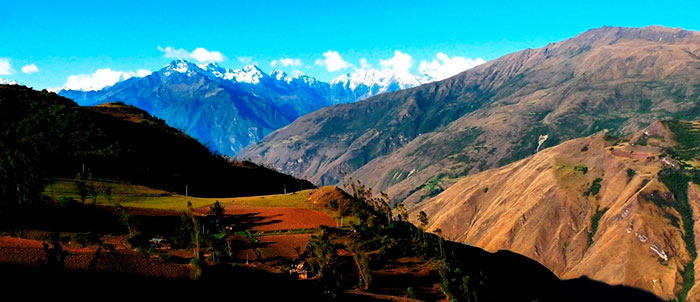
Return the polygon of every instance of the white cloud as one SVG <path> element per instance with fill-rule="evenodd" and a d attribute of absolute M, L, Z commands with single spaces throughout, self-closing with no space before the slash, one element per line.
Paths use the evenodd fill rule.
<path fill-rule="evenodd" d="M 486 62 L 483 58 L 478 58 L 474 59 L 457 56 L 451 58 L 447 55 L 441 52 L 436 55 L 436 58 L 429 62 L 427 61 L 421 61 L 419 68 L 419 72 L 429 76 L 435 80 L 441 80 L 452 76 Z"/>
<path fill-rule="evenodd" d="M 167 58 L 189 58 L 190 55 L 189 52 L 184 49 L 176 49 L 172 47 L 168 46 L 164 48 L 160 46 L 158 46 L 158 50 L 162 52 L 164 52 L 164 56 Z"/>
<path fill-rule="evenodd" d="M 411 56 L 400 51 L 396 50 L 393 57 L 387 60 L 380 60 L 380 65 L 386 69 L 391 69 L 398 73 L 410 73 L 410 69 L 413 63 L 413 60 Z"/>
<path fill-rule="evenodd" d="M 273 60 L 270 62 L 270 66 L 273 67 L 277 66 L 278 64 L 284 67 L 293 66 L 299 66 L 303 65 L 300 59 L 286 58 L 282 58 L 278 60 Z"/>
<path fill-rule="evenodd" d="M 248 56 L 241 56 L 236 58 L 240 63 L 247 64 L 251 64 L 249 63 L 253 62 L 253 58 Z"/>
<path fill-rule="evenodd" d="M 150 75 L 152 72 L 148 70 L 142 69 L 138 69 L 136 73 L 136 76 L 140 77 L 144 77 Z"/>
<path fill-rule="evenodd" d="M 30 64 L 22 67 L 21 70 L 23 73 L 28 74 L 35 73 L 39 71 L 38 67 L 34 64 Z"/>
<path fill-rule="evenodd" d="M 140 69 L 135 72 L 133 71 L 118 71 L 107 68 L 97 70 L 91 74 L 84 74 L 72 75 L 68 77 L 66 82 L 61 89 L 72 90 L 81 90 L 86 91 L 99 90 L 105 87 L 113 85 L 122 80 L 126 80 L 134 76 L 141 77 L 148 76 L 151 72 L 144 69 Z"/>
<path fill-rule="evenodd" d="M 205 49 L 200 47 L 201 48 L 197 48 L 190 54 L 191 58 L 192 58 L 202 63 L 217 62 L 222 62 L 223 60 L 223 56 L 220 52 L 216 51 L 209 51 Z"/>
<path fill-rule="evenodd" d="M 319 59 L 315 61 L 315 64 L 321 66 L 325 66 L 328 71 L 331 72 L 337 71 L 348 68 L 353 65 L 343 60 L 339 53 L 335 51 L 330 50 L 322 54 L 326 59 Z"/>
<path fill-rule="evenodd" d="M 164 53 L 165 58 L 189 59 L 193 59 L 201 63 L 221 62 L 226 58 L 221 52 L 215 51 L 210 51 L 206 49 L 201 47 L 197 48 L 191 52 L 181 48 L 178 49 L 168 46 L 164 48 L 158 45 L 158 50 Z"/>
<path fill-rule="evenodd" d="M 0 58 L 0 75 L 9 75 L 13 73 L 15 71 L 13 70 L 12 70 L 9 59 L 4 59 Z"/>
<path fill-rule="evenodd" d="M 363 69 L 367 69 L 372 68 L 372 65 L 368 63 L 368 61 L 366 59 L 362 58 L 360 60 L 360 68 Z"/>

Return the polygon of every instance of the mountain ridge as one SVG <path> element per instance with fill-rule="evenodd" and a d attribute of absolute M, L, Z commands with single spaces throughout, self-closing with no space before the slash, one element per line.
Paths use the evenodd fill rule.
<path fill-rule="evenodd" d="M 447 187 L 460 177 L 490 168 L 500 166 L 535 153 L 540 136 L 547 138 L 541 148 L 549 147 L 566 140 L 591 134 L 607 128 L 616 133 L 630 133 L 641 129 L 656 119 L 667 117 L 692 118 L 700 115 L 699 95 L 700 77 L 700 36 L 698 32 L 658 27 L 636 28 L 605 27 L 590 30 L 572 38 L 537 49 L 526 49 L 480 65 L 447 79 L 396 92 L 382 94 L 359 102 L 325 108 L 298 119 L 293 123 L 270 134 L 259 143 L 243 150 L 239 156 L 273 166 L 287 173 L 308 179 L 317 184 L 339 183 L 346 173 L 353 178 L 366 180 L 370 187 L 387 192 L 396 201 L 406 201 L 410 205 L 431 196 L 430 183 L 436 181 L 439 187 Z"/>

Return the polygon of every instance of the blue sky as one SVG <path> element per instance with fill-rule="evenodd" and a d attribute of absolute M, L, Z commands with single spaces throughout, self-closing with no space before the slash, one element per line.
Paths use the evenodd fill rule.
<path fill-rule="evenodd" d="M 571 37 L 588 29 L 606 25 L 619 26 L 635 26 L 658 25 L 700 30 L 700 1 L 609 1 L 577 1 L 569 3 L 558 1 L 244 1 L 30 1 L 0 0 L 0 78 L 10 79 L 38 88 L 62 87 L 71 75 L 89 75 L 100 69 L 136 74 L 138 70 L 157 70 L 179 55 L 190 56 L 193 49 L 204 48 L 196 58 L 219 61 L 223 67 L 239 68 L 251 62 L 270 72 L 272 60 L 289 59 L 284 62 L 293 64 L 281 68 L 288 72 L 298 71 L 328 81 L 341 74 L 362 66 L 361 58 L 375 68 L 398 67 L 419 74 L 422 60 L 428 65 L 434 60 L 438 69 L 447 62 L 435 58 L 441 52 L 449 59 L 462 59 L 462 63 L 478 59 L 488 60 L 528 47 L 537 47 Z M 28 73 L 22 72 L 22 67 L 35 64 L 37 71 Z M 162 50 L 172 46 L 170 55 Z M 388 61 L 398 53 L 397 61 Z M 332 60 L 325 61 L 325 52 Z"/>

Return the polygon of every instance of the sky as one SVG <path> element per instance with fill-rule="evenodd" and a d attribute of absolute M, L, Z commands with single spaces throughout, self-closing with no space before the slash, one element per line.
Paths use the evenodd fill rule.
<path fill-rule="evenodd" d="M 64 1 L 0 0 L 0 78 L 13 80 L 38 89 L 66 87 L 95 90 L 107 82 L 142 75 L 161 68 L 177 57 L 199 63 L 216 62 L 227 68 L 239 68 L 254 63 L 267 72 L 277 67 L 289 73 L 303 73 L 327 82 L 342 74 L 364 68 L 388 69 L 442 78 L 481 63 L 524 48 L 535 48 L 566 39 L 590 29 L 607 25 L 636 27 L 654 25 L 700 30 L 700 1 L 524 1 L 266 1 Z"/>

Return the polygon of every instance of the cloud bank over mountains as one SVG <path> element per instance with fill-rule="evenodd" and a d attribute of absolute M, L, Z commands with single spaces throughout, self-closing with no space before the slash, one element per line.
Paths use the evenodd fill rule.
<path fill-rule="evenodd" d="M 400 77 L 417 79 L 422 83 L 444 79 L 486 62 L 484 59 L 459 56 L 451 56 L 439 51 L 432 60 L 422 60 L 416 65 L 416 61 L 411 55 L 400 50 L 394 50 L 392 58 L 378 58 L 376 67 L 366 58 L 362 58 L 355 64 L 343 58 L 340 52 L 333 50 L 327 50 L 310 65 L 304 63 L 301 58 L 287 57 L 280 57 L 269 61 L 269 66 L 273 68 L 289 68 L 291 74 L 306 74 L 302 70 L 308 70 L 314 65 L 322 67 L 330 73 L 341 72 L 345 73 L 332 81 L 336 81 L 341 77 L 351 74 L 358 74 L 362 75 L 375 74 L 395 75 Z M 148 75 L 152 72 L 146 69 L 130 70 L 114 70 L 106 66 L 88 74 L 77 74 L 68 76 L 64 85 L 50 90 L 57 90 L 61 89 L 90 91 L 99 90 L 135 76 L 140 77 Z M 191 60 L 200 64 L 219 63 L 229 59 L 221 52 L 200 47 L 190 50 L 168 46 L 164 47 L 158 46 L 157 48 L 165 58 Z M 10 75 L 15 72 L 11 67 L 9 59 L 0 59 L 0 75 Z M 237 56 L 237 61 L 244 64 L 258 64 L 253 56 Z M 32 63 L 21 68 L 26 75 L 40 71 L 38 67 Z"/>

